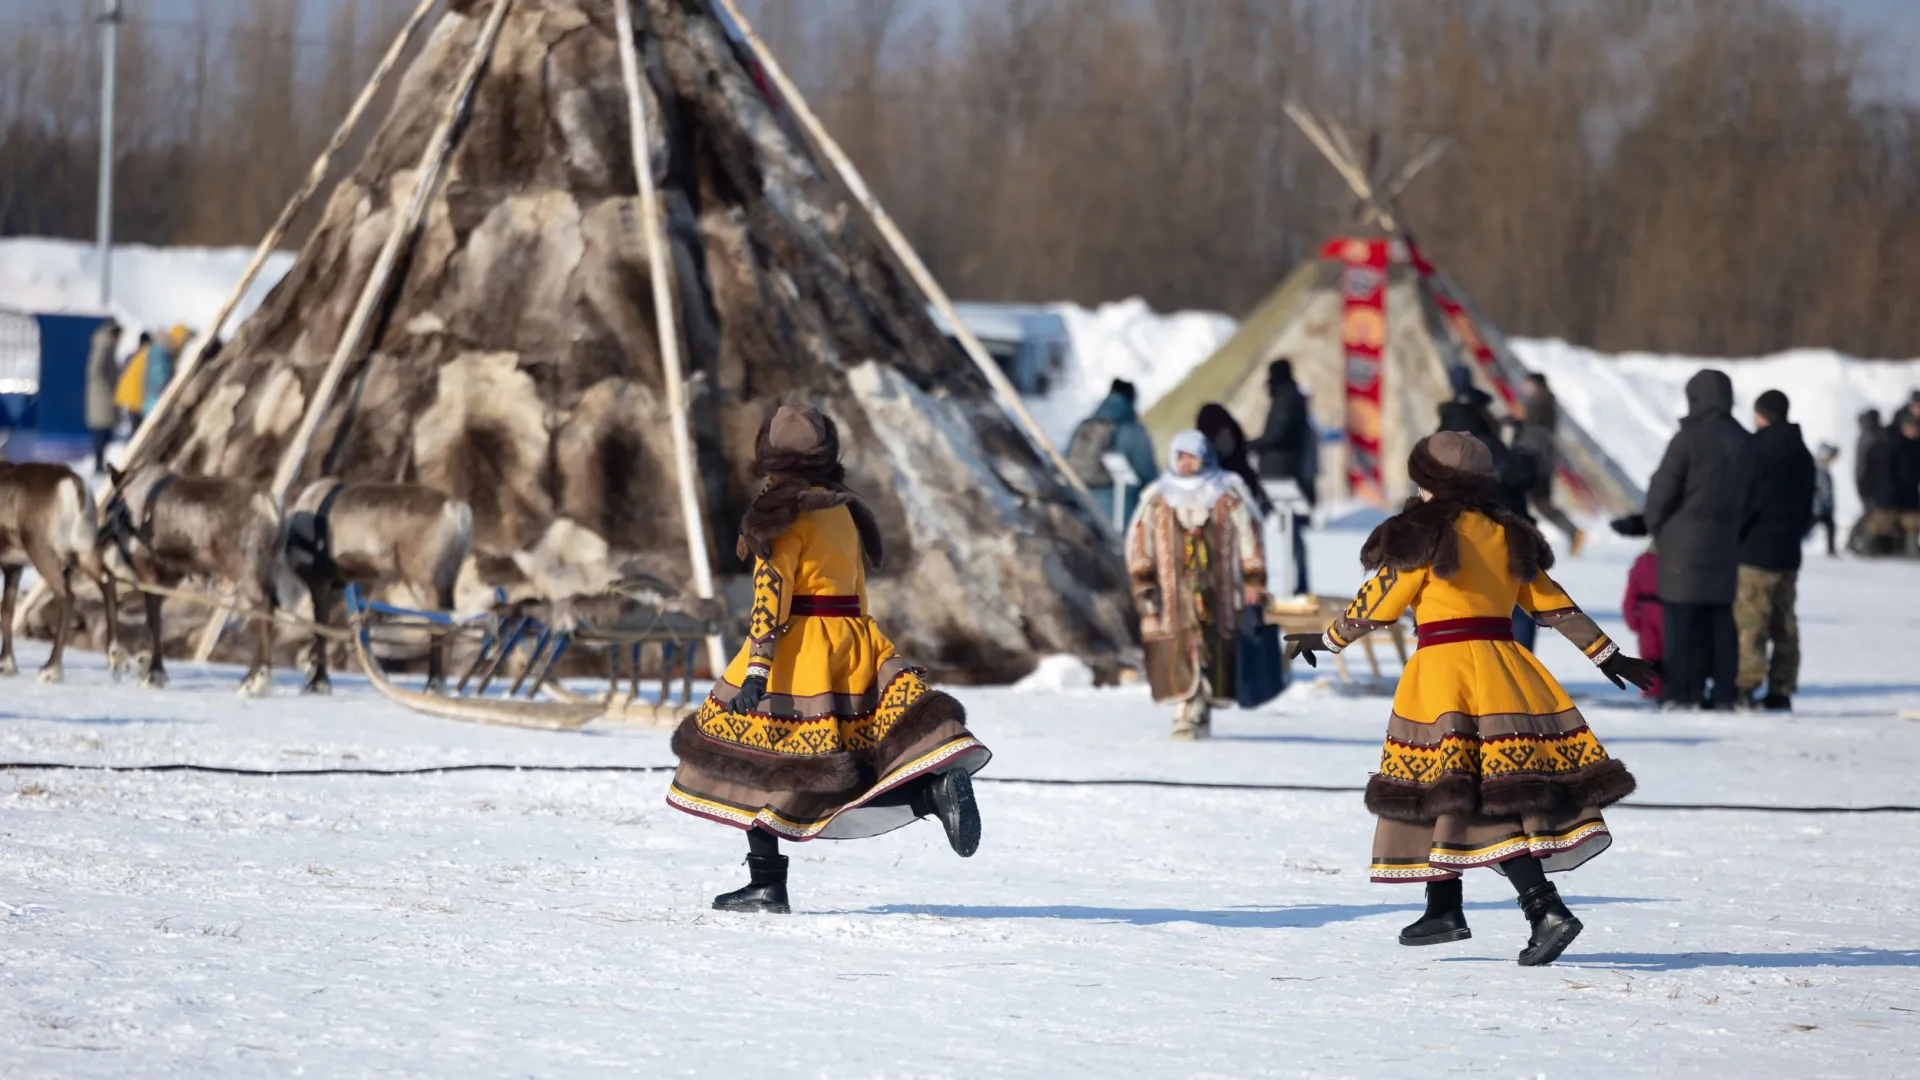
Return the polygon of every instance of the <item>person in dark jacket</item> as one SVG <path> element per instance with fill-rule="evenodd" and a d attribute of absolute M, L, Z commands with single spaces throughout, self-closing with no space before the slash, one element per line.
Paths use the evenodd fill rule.
<path fill-rule="evenodd" d="M 1294 481 L 1310 511 L 1317 503 L 1317 463 L 1315 459 L 1316 435 L 1312 426 L 1310 405 L 1294 376 L 1290 359 L 1282 357 L 1273 361 L 1268 368 L 1269 410 L 1260 436 L 1247 445 L 1256 458 L 1259 477 L 1265 481 Z M 1307 523 L 1304 516 L 1295 514 L 1291 524 L 1291 553 L 1295 571 L 1294 592 L 1302 595 L 1309 590 L 1303 526 Z M 1254 485 L 1271 507 L 1271 500 L 1263 485 Z"/>
<path fill-rule="evenodd" d="M 1439 406 L 1439 431 L 1455 431 L 1474 435 L 1491 453 L 1498 484 L 1494 501 L 1523 520 L 1533 522 L 1528 510 L 1528 493 L 1535 487 L 1538 465 L 1535 456 L 1524 447 L 1507 445 L 1500 437 L 1499 428 L 1491 413 L 1491 396 L 1473 385 L 1470 371 L 1463 367 L 1449 368 L 1449 380 L 1455 391 L 1453 397 Z M 1512 615 L 1514 639 L 1531 652 L 1537 638 L 1537 623 L 1517 604 Z"/>
<path fill-rule="evenodd" d="M 1881 470 L 1882 482 L 1878 495 L 1890 532 L 1896 536 L 1895 551 L 1908 556 L 1920 555 L 1920 416 L 1909 410 L 1903 410 L 1898 417 L 1896 432 L 1886 440 L 1880 453 L 1885 463 Z"/>
<path fill-rule="evenodd" d="M 1801 566 L 1803 543 L 1813 524 L 1817 468 L 1797 425 L 1788 422 L 1790 401 L 1782 391 L 1769 389 L 1757 398 L 1754 414 L 1755 433 L 1749 439 L 1750 474 L 1740 544 L 1740 561 L 1734 615 L 1739 638 L 1739 665 L 1736 681 L 1743 703 L 1753 701 L 1764 679 L 1767 693 L 1761 706 L 1772 711 L 1787 711 L 1796 688 L 1800 657 L 1795 607 L 1798 570 Z"/>
<path fill-rule="evenodd" d="M 1751 465 L 1748 443 L 1751 436 L 1732 416 L 1733 387 L 1726 373 L 1710 368 L 1698 372 L 1685 386 L 1688 410 L 1649 484 L 1644 515 L 1659 552 L 1658 583 L 1666 629 L 1664 634 L 1667 704 L 1683 707 L 1700 706 L 1707 683 L 1712 682 L 1711 708 L 1726 710 L 1735 707 L 1738 648 L 1732 606 L 1738 591 L 1739 550 Z"/>
<path fill-rule="evenodd" d="M 1115 483 L 1101 460 L 1103 453 L 1114 452 L 1123 455 L 1138 478 L 1137 485 L 1128 489 L 1123 501 L 1121 530 L 1132 519 L 1141 490 L 1159 476 L 1151 438 L 1138 419 L 1135 404 L 1136 388 L 1126 380 L 1114 379 L 1107 396 L 1088 419 L 1077 426 L 1071 437 L 1067 452 L 1068 463 L 1087 487 L 1097 505 L 1107 509 L 1113 505 Z"/>
<path fill-rule="evenodd" d="M 1558 406 L 1544 375 L 1533 373 L 1527 378 L 1527 395 L 1522 405 L 1522 428 L 1516 444 L 1532 452 L 1536 463 L 1536 475 L 1533 487 L 1528 493 L 1530 503 L 1538 516 L 1568 535 L 1571 554 L 1578 555 L 1584 545 L 1585 535 L 1552 501 L 1552 486 L 1559 462 L 1556 441 Z"/>
<path fill-rule="evenodd" d="M 1309 445 L 1310 420 L 1308 403 L 1294 377 L 1290 359 L 1281 358 L 1273 361 L 1268 369 L 1269 410 L 1261 435 L 1249 444 L 1249 449 L 1257 455 L 1259 475 L 1268 480 L 1292 479 L 1301 485 L 1302 494 L 1311 506 L 1316 500 L 1307 465 L 1305 448 Z"/>
<path fill-rule="evenodd" d="M 1876 466 L 1885 463 L 1879 452 L 1881 446 L 1890 435 L 1888 428 L 1882 425 L 1877 410 L 1867 408 L 1857 416 L 1858 432 L 1854 462 L 1854 477 L 1857 493 L 1865 509 L 1870 511 L 1876 508 L 1875 502 L 1881 482 L 1875 473 Z"/>

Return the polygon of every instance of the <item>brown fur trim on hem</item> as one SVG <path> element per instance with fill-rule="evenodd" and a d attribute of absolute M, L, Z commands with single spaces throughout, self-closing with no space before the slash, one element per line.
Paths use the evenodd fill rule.
<path fill-rule="evenodd" d="M 1365 795 L 1366 808 L 1375 816 L 1388 820 L 1416 824 L 1430 824 L 1443 815 L 1473 818 L 1510 818 L 1528 814 L 1569 815 L 1584 809 L 1605 809 L 1635 792 L 1635 779 L 1621 761 L 1609 759 L 1565 777 L 1552 779 L 1536 776 L 1476 781 L 1464 776 L 1447 776 L 1432 785 L 1414 785 L 1375 774 L 1370 778 Z"/>
<path fill-rule="evenodd" d="M 809 757 L 788 757 L 728 744 L 700 732 L 694 714 L 688 714 L 673 733 L 669 747 L 681 762 L 715 778 L 769 792 L 789 791 L 836 795 L 857 789 L 861 783 L 860 769 L 852 753 L 844 751 Z"/>
<path fill-rule="evenodd" d="M 1388 820 L 1416 824 L 1431 824 L 1442 815 L 1473 817 L 1479 813 L 1476 785 L 1471 779 L 1461 776 L 1446 777 L 1429 786 L 1407 784 L 1376 774 L 1370 777 L 1364 797 L 1367 809 L 1376 816 Z"/>
<path fill-rule="evenodd" d="M 1480 793 L 1483 812 L 1489 816 L 1506 817 L 1532 813 L 1552 815 L 1569 814 L 1588 807 L 1603 808 L 1624 798 L 1636 789 L 1636 781 L 1620 760 L 1606 760 L 1565 778 L 1554 779 L 1532 776 L 1510 780 L 1490 780 L 1482 783 Z"/>
<path fill-rule="evenodd" d="M 1520 583 L 1529 583 L 1554 565 L 1554 552 L 1534 525 L 1493 502 L 1436 498 L 1424 501 L 1417 496 L 1409 499 L 1400 512 L 1377 525 L 1363 545 L 1360 561 L 1369 573 L 1387 566 L 1403 572 L 1428 567 L 1437 578 L 1451 578 L 1459 569 L 1459 544 L 1455 520 L 1462 512 L 1478 512 L 1504 528 L 1509 552 L 1509 572 Z"/>
<path fill-rule="evenodd" d="M 931 735 L 941 724 L 951 721 L 964 726 L 966 719 L 965 709 L 959 701 L 944 691 L 929 690 L 905 710 L 886 735 L 881 738 L 870 753 L 873 761 L 884 762 L 902 755 L 914 744 Z"/>

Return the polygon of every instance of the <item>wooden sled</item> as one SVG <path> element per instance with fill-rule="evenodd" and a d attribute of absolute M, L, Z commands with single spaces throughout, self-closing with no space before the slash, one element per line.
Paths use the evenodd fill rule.
<path fill-rule="evenodd" d="M 554 731 L 577 730 L 595 721 L 635 726 L 670 727 L 693 706 L 694 670 L 700 644 L 715 631 L 715 619 L 656 609 L 631 600 L 594 601 L 598 612 L 616 615 L 605 625 L 580 624 L 569 618 L 563 626 L 544 619 L 546 604 L 507 604 L 502 594 L 493 612 L 462 620 L 446 613 L 409 609 L 368 600 L 358 588 L 349 586 L 344 595 L 354 652 L 373 686 L 387 699 L 422 713 L 448 719 Z M 373 651 L 373 629 L 395 626 L 423 630 L 432 636 L 479 635 L 479 648 L 470 666 L 446 693 L 399 687 L 386 675 Z M 552 677 L 561 658 L 575 643 L 607 648 L 612 682 L 606 695 L 590 696 L 566 688 Z M 659 702 L 645 701 L 639 694 L 642 648 L 652 643 L 661 649 L 662 692 Z M 675 701 L 667 690 L 676 653 L 680 658 L 680 696 Z M 628 691 L 619 686 L 622 658 L 629 660 L 632 677 Z M 506 685 L 502 691 L 489 695 L 496 682 Z M 504 678 L 519 661 L 510 683 Z"/>
<path fill-rule="evenodd" d="M 1283 634 L 1302 633 L 1324 633 L 1342 613 L 1352 600 L 1348 597 L 1309 594 L 1288 598 L 1270 598 L 1264 614 L 1267 624 L 1278 626 Z M 1385 628 L 1404 668 L 1409 656 L 1406 645 L 1405 626 L 1410 616 L 1404 617 Z M 1360 639 L 1374 680 L 1383 677 L 1374 650 L 1374 635 Z M 1334 661 L 1342 679 L 1351 679 L 1344 652 L 1334 654 Z"/>

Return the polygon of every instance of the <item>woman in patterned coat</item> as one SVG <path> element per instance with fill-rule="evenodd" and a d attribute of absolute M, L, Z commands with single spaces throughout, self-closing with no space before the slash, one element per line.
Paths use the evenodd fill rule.
<path fill-rule="evenodd" d="M 1494 502 L 1497 479 L 1489 449 L 1472 435 L 1445 431 L 1419 441 L 1408 469 L 1421 493 L 1371 534 L 1362 549 L 1362 565 L 1377 573 L 1324 635 L 1289 635 L 1289 656 L 1341 651 L 1372 629 L 1392 624 L 1411 606 L 1416 613 L 1418 648 L 1400 677 L 1378 773 L 1369 780 L 1365 803 L 1378 819 L 1371 863 L 1374 882 L 1425 882 L 1428 910 L 1399 936 L 1403 945 L 1423 945 L 1467 939 L 1461 872 L 1488 866 L 1511 881 L 1532 931 L 1518 962 L 1528 966 L 1553 962 L 1582 929 L 1544 875 L 1573 869 L 1607 848 L 1611 839 L 1600 810 L 1633 792 L 1636 783 L 1622 763 L 1609 757 L 1565 692 L 1530 652 L 1514 643 L 1510 613 L 1515 605 L 1571 641 L 1617 685 L 1648 686 L 1653 665 L 1623 653 L 1549 576 L 1554 554 L 1534 526 Z"/>
<path fill-rule="evenodd" d="M 778 840 L 845 839 L 879 835 L 927 815 L 939 818 L 956 853 L 970 857 L 979 843 L 980 822 L 970 779 L 992 756 L 966 728 L 964 710 L 952 696 L 928 687 L 925 670 L 902 658 L 866 612 L 865 572 L 883 557 L 879 529 L 870 511 L 845 485 L 837 431 L 831 419 L 809 406 L 787 405 L 768 418 L 757 435 L 755 468 L 767 481 L 744 518 L 737 551 L 754 557 L 754 597 L 749 638 L 701 706 L 676 729 L 671 745 L 679 760 L 667 801 L 684 812 L 747 831 L 750 885 L 714 899 L 716 910 L 787 913 L 787 858 L 779 853 Z"/>
<path fill-rule="evenodd" d="M 1258 606 L 1265 590 L 1266 570 L 1260 529 L 1251 511 L 1252 493 L 1238 476 L 1219 467 L 1205 435 L 1186 430 L 1171 440 L 1172 468 L 1145 489 L 1128 533 L 1125 549 L 1141 626 L 1149 684 L 1156 704 L 1177 704 L 1172 737 L 1188 741 L 1208 736 L 1212 708 L 1237 702 L 1236 650 L 1242 610 Z"/>

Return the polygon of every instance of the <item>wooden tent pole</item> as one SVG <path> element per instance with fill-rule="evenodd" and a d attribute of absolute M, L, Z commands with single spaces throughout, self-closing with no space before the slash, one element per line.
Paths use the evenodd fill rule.
<path fill-rule="evenodd" d="M 704 600 L 716 595 L 712 563 L 706 540 L 705 519 L 696 482 L 692 442 L 688 425 L 685 382 L 677 327 L 671 263 L 662 232 L 663 219 L 653 175 L 646 109 L 641 87 L 641 72 L 630 0 L 615 0 L 617 31 L 620 39 L 622 71 L 628 104 L 634 168 L 636 172 L 657 331 L 665 381 L 677 482 L 695 593 Z M 717 680 L 727 660 L 719 634 L 708 636 L 709 664 Z"/>
<path fill-rule="evenodd" d="M 1376 199 L 1370 183 L 1355 163 L 1347 159 L 1326 131 L 1310 114 L 1289 101 L 1283 109 L 1321 153 L 1388 232 L 1398 232 L 1397 227 L 1391 215 Z"/>
<path fill-rule="evenodd" d="M 950 326 L 962 348 L 998 394 L 1005 409 L 1024 427 L 1031 441 L 1079 497 L 1101 530 L 1112 532 L 1106 514 L 1043 431 L 1019 397 L 1017 391 L 957 313 L 951 301 L 860 176 L 858 170 L 820 122 L 733 0 L 718 0 L 791 111 L 832 164 L 851 194 L 873 220 L 883 239 L 920 289 Z"/>
<path fill-rule="evenodd" d="M 422 0 L 391 45 L 325 147 L 314 162 L 302 184 L 286 204 L 254 252 L 251 260 L 210 324 L 187 351 L 156 404 L 155 410 L 134 433 L 125 456 L 125 469 L 130 472 L 160 420 L 173 405 L 203 357 L 207 345 L 218 336 L 296 216 L 327 175 L 334 155 L 343 147 L 389 73 L 428 14 L 439 0 Z"/>
<path fill-rule="evenodd" d="M 425 210 L 453 147 L 453 129 L 463 114 L 513 0 L 496 0 L 491 16 L 476 39 L 473 50 L 435 130 L 424 149 L 415 175 L 410 204 L 382 247 L 341 338 L 307 408 L 300 428 L 282 456 L 270 490 L 275 503 L 284 506 L 287 493 L 296 480 L 308 449 L 350 362 L 357 356 L 375 310 L 383 298 L 403 247 L 410 240 Z"/>
<path fill-rule="evenodd" d="M 342 148 L 425 17 L 439 0 L 421 0 L 325 147 L 314 162 L 300 188 L 291 197 L 257 247 L 247 267 L 222 304 L 213 322 L 186 351 L 152 411 L 134 432 L 126 450 L 123 472 L 131 472 L 165 414 L 175 405 L 203 357 L 207 345 L 217 337 L 292 222 L 325 177 L 334 155 Z M 36 581 L 21 607 L 22 616 L 39 602 L 46 589 L 44 582 Z M 112 483 L 99 501 L 103 506 L 117 489 Z"/>
<path fill-rule="evenodd" d="M 491 51 L 513 0 L 498 0 L 481 32 L 449 102 L 416 167 L 411 202 L 382 247 L 341 338 L 308 406 L 299 429 L 280 459 L 270 492 L 276 506 L 284 508 L 288 491 L 295 482 L 311 442 L 330 405 L 348 364 L 357 354 L 375 309 L 383 297 L 402 248 L 414 233 L 452 149 L 452 134 Z M 209 620 L 196 647 L 196 660 L 203 662 L 210 656 L 227 622 L 224 608 Z"/>

